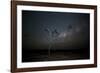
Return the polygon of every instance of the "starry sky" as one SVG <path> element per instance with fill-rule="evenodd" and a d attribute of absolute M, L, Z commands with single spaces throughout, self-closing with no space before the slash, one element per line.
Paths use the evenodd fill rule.
<path fill-rule="evenodd" d="M 89 49 L 89 44 L 90 39 L 89 41 L 90 34 L 89 36 L 90 28 L 90 20 L 89 22 L 90 18 L 90 15 L 87 13 L 79 13 L 63 12 L 58 12 L 42 11 L 34 11 L 22 10 L 22 48 L 27 49 L 47 49 L 50 44 L 51 44 L 53 48 L 54 47 L 53 49 L 82 49 L 84 48 Z M 50 34 L 51 31 L 51 36 Z"/>

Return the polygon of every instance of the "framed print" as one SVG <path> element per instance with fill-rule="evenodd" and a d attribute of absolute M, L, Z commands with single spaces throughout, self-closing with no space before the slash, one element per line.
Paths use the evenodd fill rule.
<path fill-rule="evenodd" d="M 18 1 L 11 1 L 11 73 L 18 72 L 36 71 L 51 70 L 65 69 L 84 68 L 97 67 L 97 7 L 92 5 L 86 5 L 68 4 L 52 3 L 38 2 Z"/>

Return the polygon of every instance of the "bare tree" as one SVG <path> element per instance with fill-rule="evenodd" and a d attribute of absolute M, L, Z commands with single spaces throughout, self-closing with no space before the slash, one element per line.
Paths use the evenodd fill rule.
<path fill-rule="evenodd" d="M 50 57 L 50 50 L 52 46 L 53 40 L 54 42 L 55 38 L 56 40 L 60 33 L 56 30 L 58 29 L 54 29 L 52 32 L 50 29 L 46 28 L 45 30 L 48 34 L 49 36 L 49 40 L 50 44 L 49 42 L 48 53 Z"/>

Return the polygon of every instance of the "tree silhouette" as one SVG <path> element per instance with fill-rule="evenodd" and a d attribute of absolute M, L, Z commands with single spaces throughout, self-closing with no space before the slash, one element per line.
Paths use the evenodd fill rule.
<path fill-rule="evenodd" d="M 58 29 L 54 29 L 52 32 L 49 28 L 47 28 L 44 30 L 48 33 L 49 37 L 49 40 L 50 44 L 49 42 L 48 53 L 50 57 L 50 49 L 51 51 L 52 44 L 55 39 L 57 39 L 57 38 L 59 35 L 60 33 L 56 30 Z"/>

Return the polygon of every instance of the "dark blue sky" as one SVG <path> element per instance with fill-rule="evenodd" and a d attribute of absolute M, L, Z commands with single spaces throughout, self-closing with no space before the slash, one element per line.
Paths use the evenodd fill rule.
<path fill-rule="evenodd" d="M 77 49 L 85 48 L 89 48 L 89 28 L 90 24 L 89 19 L 90 21 L 90 15 L 85 13 L 70 13 L 58 12 L 36 11 L 28 11 L 23 10 L 22 13 L 22 45 L 23 43 L 22 47 L 26 49 L 45 49 L 49 47 L 47 46 L 51 43 L 54 47 L 55 45 L 55 49 L 74 49 L 79 48 Z M 53 37 L 52 42 L 50 40 L 51 38 L 49 34 L 45 29 L 49 29 L 51 32 L 55 32 L 55 29 L 58 34 L 56 37 Z"/>

